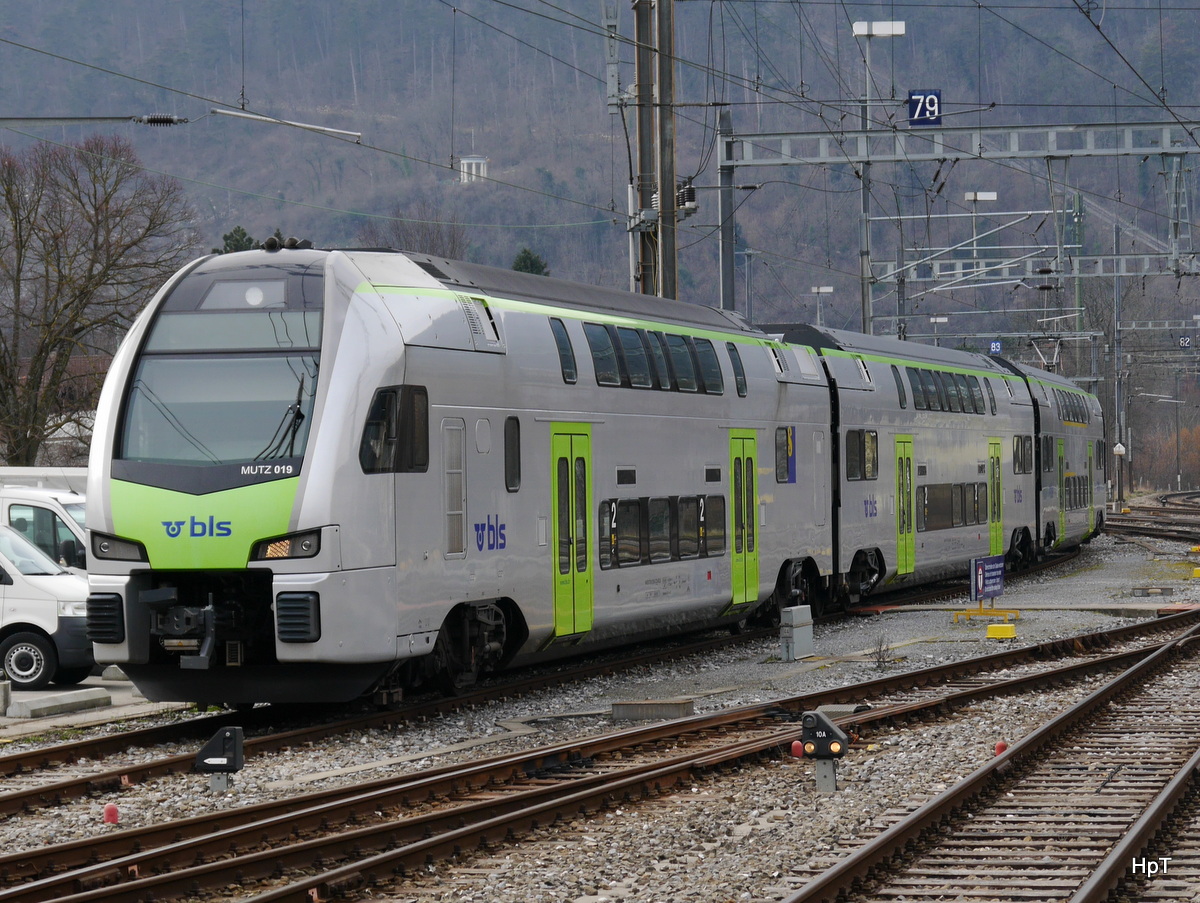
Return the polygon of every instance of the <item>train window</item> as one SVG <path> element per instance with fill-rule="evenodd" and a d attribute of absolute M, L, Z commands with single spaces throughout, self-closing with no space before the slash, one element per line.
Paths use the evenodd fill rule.
<path fill-rule="evenodd" d="M 671 542 L 671 532 L 670 501 L 666 498 L 649 498 L 648 503 L 649 560 L 653 563 L 672 559 Z"/>
<path fill-rule="evenodd" d="M 583 328 L 590 347 L 594 365 L 597 384 L 608 386 L 620 386 L 622 382 L 615 348 L 607 328 L 601 324 L 585 323 Z"/>
<path fill-rule="evenodd" d="M 360 441 L 359 460 L 363 473 L 406 472 L 427 472 L 429 456 L 428 423 L 428 404 L 426 388 L 417 386 L 384 387 L 377 391 L 370 407 Z"/>
<path fill-rule="evenodd" d="M 549 322 L 552 330 L 560 361 L 560 366 L 564 382 L 570 384 L 577 383 L 577 370 L 575 358 L 571 342 L 564 323 L 560 319 L 550 318 Z"/>
<path fill-rule="evenodd" d="M 1026 465 L 1025 473 L 1032 473 L 1034 469 L 1034 456 L 1033 437 L 1028 435 L 1023 437 L 1024 454 L 1024 458 Z"/>
<path fill-rule="evenodd" d="M 1046 435 L 1041 436 L 1041 446 L 1042 468 L 1043 472 L 1050 472 L 1054 467 L 1054 455 L 1053 450 L 1054 440 L 1052 436 Z"/>
<path fill-rule="evenodd" d="M 952 374 L 946 373 L 936 373 L 935 375 L 943 388 L 949 410 L 952 412 L 963 412 L 962 399 L 959 393 L 957 385 Z"/>
<path fill-rule="evenodd" d="M 978 377 L 969 374 L 966 378 L 973 401 L 975 411 L 980 414 L 987 414 L 983 392 Z"/>
<path fill-rule="evenodd" d="M 734 343 L 728 342 L 726 346 L 730 359 L 735 378 L 735 383 L 737 394 L 741 397 L 746 397 L 748 393 L 748 389 L 746 375 L 739 351 Z"/>
<path fill-rule="evenodd" d="M 429 463 L 429 431 L 427 390 L 421 386 L 402 386 L 400 397 L 399 454 L 395 469 L 399 472 L 427 472 Z"/>
<path fill-rule="evenodd" d="M 928 408 L 923 382 L 919 372 L 914 368 L 906 366 L 906 370 L 912 391 L 914 407 L 917 410 L 927 410 Z"/>
<path fill-rule="evenodd" d="M 616 507 L 615 527 L 617 558 L 618 565 L 638 564 L 642 559 L 641 546 L 641 507 L 639 499 L 624 499 L 618 501 Z"/>
<path fill-rule="evenodd" d="M 876 431 L 866 430 L 852 430 L 846 432 L 846 480 L 873 480 L 878 478 L 878 443 Z"/>
<path fill-rule="evenodd" d="M 521 457 L 520 434 L 520 420 L 514 416 L 506 418 L 504 431 L 505 473 L 505 485 L 508 492 L 517 492 L 521 482 Z"/>
<path fill-rule="evenodd" d="M 898 369 L 895 365 L 891 365 L 891 371 L 896 385 L 899 407 L 904 410 L 907 406 L 906 394 L 903 382 Z"/>
<path fill-rule="evenodd" d="M 915 510 L 916 528 L 917 532 L 925 532 L 928 512 L 928 496 L 927 487 L 923 486 L 918 486 L 915 490 Z"/>
<path fill-rule="evenodd" d="M 630 383 L 634 388 L 652 388 L 654 384 L 651 372 L 651 363 L 641 336 L 638 330 L 626 327 L 618 327 L 616 331 L 624 357 L 627 371 L 629 375 Z"/>
<path fill-rule="evenodd" d="M 961 405 L 957 397 L 957 393 L 947 375 L 939 371 L 932 371 L 933 378 L 938 391 L 939 399 L 943 411 L 961 411 Z M 957 408 L 951 407 L 951 395 L 953 395 L 955 403 L 959 403 Z"/>
<path fill-rule="evenodd" d="M 718 357 L 714 347 L 708 339 L 696 338 L 693 342 L 704 386 L 704 390 L 707 394 L 718 395 L 723 394 L 723 378 Z"/>
<path fill-rule="evenodd" d="M 574 501 L 575 529 L 575 568 L 577 573 L 586 573 L 588 569 L 587 499 L 588 477 L 588 462 L 583 456 L 576 456 L 574 460 L 574 475 L 575 497 Z"/>
<path fill-rule="evenodd" d="M 987 491 L 988 487 L 986 482 L 975 483 L 974 502 L 974 523 L 981 524 L 987 523 L 988 515 Z"/>
<path fill-rule="evenodd" d="M 965 486 L 961 484 L 950 485 L 951 515 L 951 526 L 960 526 L 964 524 L 964 500 Z"/>
<path fill-rule="evenodd" d="M 652 332 L 647 334 L 652 358 L 659 377 L 659 388 L 666 390 L 672 389 L 674 385 L 668 358 L 668 354 L 665 344 L 665 339 L 661 333 Z"/>
<path fill-rule="evenodd" d="M 847 432 L 845 439 L 846 479 L 852 481 L 863 479 L 863 465 L 862 431 L 852 430 Z"/>
<path fill-rule="evenodd" d="M 558 505 L 556 514 L 558 543 L 557 555 L 558 559 L 558 574 L 563 575 L 571 574 L 571 562 L 572 530 L 570 506 L 571 497 L 564 487 L 570 486 L 570 459 L 561 455 L 556 461 L 557 481 L 560 490 L 557 494 Z"/>
<path fill-rule="evenodd" d="M 726 539 L 726 506 L 724 497 L 717 495 L 704 496 L 701 512 L 701 521 L 702 535 L 705 541 L 705 555 L 712 556 L 724 554 Z"/>
<path fill-rule="evenodd" d="M 599 510 L 599 523 L 597 548 L 600 569 L 610 569 L 616 547 L 615 521 L 613 518 L 614 502 L 605 499 L 601 504 Z"/>
<path fill-rule="evenodd" d="M 929 411 L 936 411 L 945 410 L 944 393 L 939 394 L 939 386 L 935 379 L 934 375 L 930 370 L 922 369 L 919 372 L 925 388 L 925 394 Z"/>
<path fill-rule="evenodd" d="M 679 498 L 677 507 L 678 515 L 678 553 L 680 558 L 693 558 L 698 557 L 700 550 L 700 499 L 696 497 Z"/>
<path fill-rule="evenodd" d="M 928 531 L 946 529 L 954 525 L 952 512 L 956 495 L 956 487 L 952 484 L 945 483 L 925 485 L 926 501 L 925 529 Z"/>
<path fill-rule="evenodd" d="M 777 483 L 794 482 L 794 475 L 793 471 L 795 459 L 794 445 L 795 427 L 778 427 L 775 433 L 775 471 Z"/>
<path fill-rule="evenodd" d="M 956 374 L 951 375 L 957 387 L 962 404 L 962 409 L 964 413 L 983 413 L 982 408 L 976 409 L 975 404 L 975 400 L 965 374 Z"/>
<path fill-rule="evenodd" d="M 363 473 L 380 473 L 393 471 L 397 447 L 398 399 L 399 395 L 398 388 L 378 389 L 371 403 L 360 441 L 359 460 Z"/>
<path fill-rule="evenodd" d="M 989 379 L 985 377 L 983 382 L 989 401 L 990 412 L 994 416 L 997 412 L 997 406 L 995 396 Z"/>
<path fill-rule="evenodd" d="M 682 335 L 667 334 L 666 339 L 678 391 L 691 392 L 698 391 L 696 368 L 691 347 Z"/>
<path fill-rule="evenodd" d="M 1019 474 L 1024 472 L 1023 453 L 1023 445 L 1020 436 L 1014 436 L 1013 443 L 1013 470 L 1014 474 Z"/>

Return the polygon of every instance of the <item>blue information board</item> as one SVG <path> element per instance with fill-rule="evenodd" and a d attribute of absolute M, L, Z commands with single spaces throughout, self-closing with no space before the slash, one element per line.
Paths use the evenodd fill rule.
<path fill-rule="evenodd" d="M 978 601 L 995 598 L 1003 594 L 1004 584 L 1004 555 L 998 555 L 971 559 L 970 563 L 971 579 L 970 601 Z"/>
<path fill-rule="evenodd" d="M 908 95 L 908 117 L 910 126 L 941 126 L 942 120 L 941 90 L 910 91 Z"/>

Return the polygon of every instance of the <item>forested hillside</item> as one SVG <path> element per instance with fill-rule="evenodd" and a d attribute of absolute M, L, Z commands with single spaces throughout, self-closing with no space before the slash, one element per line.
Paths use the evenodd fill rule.
<path fill-rule="evenodd" d="M 147 167 L 180 180 L 198 212 L 199 252 L 217 246 L 236 225 L 260 240 L 277 229 L 329 246 L 357 243 L 365 225 L 429 209 L 463 227 L 472 259 L 507 266 L 524 247 L 543 257 L 554 275 L 614 285 L 628 284 L 627 192 L 633 117 L 614 115 L 607 106 L 600 0 L 374 0 L 265 2 L 153 0 L 67 0 L 42 4 L 6 3 L 0 48 L 6 117 L 170 115 L 188 118 L 182 126 L 10 123 L 4 142 L 20 146 L 36 138 L 74 143 L 99 130 L 129 139 Z M 1197 73 L 1186 46 L 1197 13 L 1142 1 L 1124 5 L 927 3 L 846 5 L 780 0 L 676 0 L 678 174 L 694 177 L 701 209 L 680 227 L 680 295 L 716 304 L 714 127 L 719 103 L 732 111 L 735 132 L 786 130 L 838 132 L 858 125 L 867 44 L 850 33 L 853 20 L 905 20 L 905 37 L 871 42 L 873 128 L 904 121 L 907 90 L 940 88 L 949 125 L 1185 119 L 1193 114 Z M 740 248 L 751 250 L 752 273 L 739 266 L 738 292 L 750 288 L 763 319 L 814 315 L 811 285 L 834 284 L 829 323 L 856 325 L 859 180 L 852 167 L 806 167 L 739 172 L 739 180 L 762 186 L 737 195 Z M 1045 166 L 916 165 L 875 169 L 872 216 L 907 216 L 905 243 L 948 246 L 970 234 L 938 214 L 967 213 L 963 191 L 986 189 L 1001 195 L 993 211 L 1045 208 L 1052 200 Z M 1162 164 L 1155 160 L 1073 164 L 1070 185 L 1106 201 L 1150 233 L 1165 235 Z M 210 114 L 214 106 L 361 133 L 362 141 Z M 459 185 L 450 160 L 470 153 L 488 157 L 490 182 Z M 621 36 L 633 38 L 631 3 L 618 0 Z M 633 82 L 632 48 L 621 49 L 623 89 Z M 1098 248 L 1111 239 L 1099 223 L 1085 234 Z M 1034 221 L 1020 240 L 1045 241 Z M 885 259 L 894 252 L 885 239 L 874 252 Z"/>

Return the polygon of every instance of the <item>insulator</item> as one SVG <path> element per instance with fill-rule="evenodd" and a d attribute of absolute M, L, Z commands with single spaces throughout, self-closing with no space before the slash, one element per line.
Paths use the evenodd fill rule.
<path fill-rule="evenodd" d="M 165 114 L 153 114 L 142 117 L 135 117 L 135 121 L 141 124 L 152 126 L 166 127 L 177 124 L 182 124 L 187 123 L 188 119 L 182 119 L 176 116 Z"/>

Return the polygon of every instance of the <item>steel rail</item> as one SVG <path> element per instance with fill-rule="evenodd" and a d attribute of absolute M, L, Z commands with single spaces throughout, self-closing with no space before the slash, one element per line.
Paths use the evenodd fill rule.
<path fill-rule="evenodd" d="M 731 721 L 757 716 L 775 710 L 796 712 L 832 703 L 859 702 L 867 698 L 934 685 L 963 676 L 971 676 L 1020 663 L 1080 654 L 1142 637 L 1147 631 L 1169 632 L 1200 619 L 1200 612 L 1186 612 L 1167 618 L 1001 651 L 955 663 L 884 677 L 853 685 L 727 711 L 725 717 Z M 0 855 L 0 877 L 9 882 L 43 874 L 49 869 L 78 868 L 90 862 L 113 860 L 138 849 L 150 849 L 179 838 L 199 838 L 213 831 L 214 820 L 229 828 L 242 821 L 268 820 L 277 814 L 322 803 L 333 807 L 338 800 L 366 793 L 382 792 L 396 783 L 392 778 L 349 788 L 336 788 L 293 799 L 267 802 L 213 815 L 202 815 L 172 823 L 170 841 L 157 840 L 158 826 L 147 826 L 25 852 Z M 75 793 L 105 787 L 122 788 L 132 783 L 114 771 L 101 782 L 92 776 L 74 781 L 53 783 L 37 790 L 39 799 L 67 798 Z M 604 746 L 594 744 L 586 748 L 577 742 L 547 748 L 527 755 L 537 761 L 526 767 L 551 768 L 579 756 L 594 755 L 604 751 Z M 422 771 L 423 778 L 433 782 L 440 775 L 456 773 L 457 765 Z M 634 728 L 612 736 L 608 744 L 650 729 Z M 2 795 L 9 798 L 8 808 L 20 810 L 20 798 L 28 792 Z M 166 763 L 180 769 L 191 761 L 191 756 L 175 756 Z M 696 723 L 707 716 L 692 716 Z M 161 760 L 156 767 L 166 767 Z"/>
<path fill-rule="evenodd" d="M 550 811 L 556 796 L 560 814 L 583 804 L 598 806 L 605 800 L 649 793 L 724 764 L 787 749 L 800 734 L 797 724 L 766 730 L 760 724 L 780 711 L 775 702 L 707 716 L 698 716 L 457 767 L 449 766 L 405 779 L 378 782 L 378 787 L 360 788 L 331 803 L 307 798 L 259 820 L 232 828 L 228 821 L 241 817 L 241 809 L 211 817 L 222 830 L 114 859 L 92 841 L 78 849 L 102 860 L 98 864 L 34 881 L 0 893 L 2 903 L 31 903 L 51 898 L 77 903 L 108 899 L 161 899 L 188 892 L 195 886 L 266 877 L 308 865 L 316 858 L 347 858 L 384 845 L 395 849 L 305 883 L 305 893 L 372 879 L 369 875 L 419 866 L 426 857 L 459 850 L 464 837 L 496 841 L 501 818 L 507 818 L 507 833 L 520 832 Z M 909 701 L 840 719 L 861 724 L 910 716 L 922 710 L 940 709 L 1118 664 L 1148 655 L 1147 649 L 1134 649 L 1041 672 L 954 691 L 919 702 Z M 736 740 L 718 749 L 680 754 L 667 760 L 626 767 L 614 778 L 611 767 L 592 764 L 606 753 L 620 750 L 628 757 L 630 747 L 730 727 L 745 729 L 747 720 L 759 735 Z M 506 796 L 357 829 L 316 840 L 296 841 L 297 834 L 350 820 L 351 812 L 373 812 L 450 793 L 455 789 Z M 167 874 L 168 869 L 223 855 L 248 842 L 272 848 Z M 522 790 L 511 785 L 532 772 L 565 779 L 559 785 Z M 567 784 L 569 762 L 597 771 Z M 142 828 L 124 839 L 141 847 L 150 842 Z M 169 824 L 163 828 L 177 838 L 193 833 Z M 61 865 L 63 856 L 58 850 L 53 858 Z"/>
<path fill-rule="evenodd" d="M 831 903 L 839 898 L 846 889 L 858 887 L 870 879 L 874 872 L 909 846 L 915 844 L 938 825 L 1003 780 L 1006 774 L 1030 761 L 1051 743 L 1141 679 L 1163 667 L 1176 655 L 1183 642 L 1200 631 L 1200 625 L 1183 636 L 1167 643 L 1073 706 L 1019 741 L 955 785 L 925 803 L 905 819 L 897 823 L 813 879 L 796 893 L 784 899 L 783 903 Z"/>

